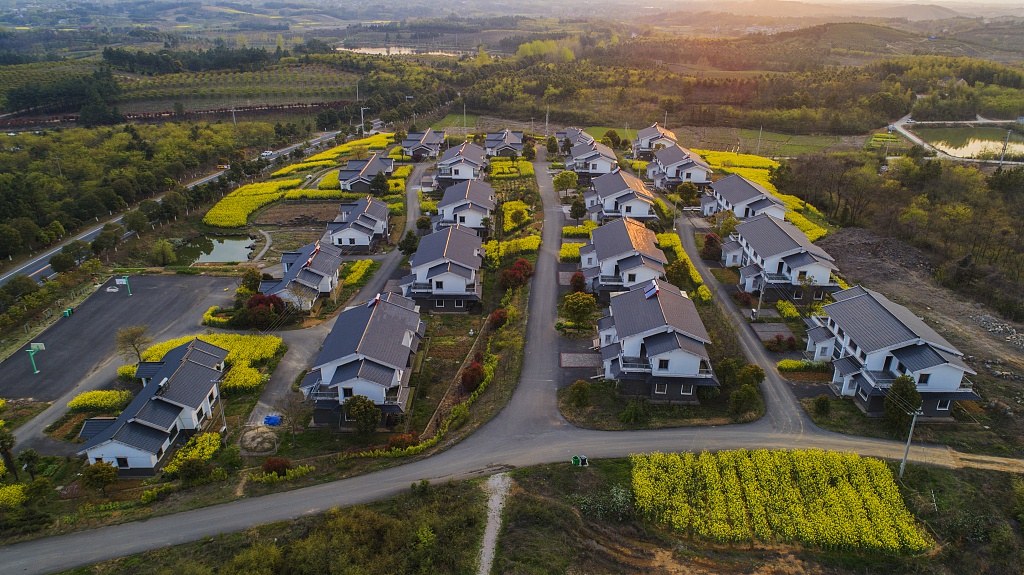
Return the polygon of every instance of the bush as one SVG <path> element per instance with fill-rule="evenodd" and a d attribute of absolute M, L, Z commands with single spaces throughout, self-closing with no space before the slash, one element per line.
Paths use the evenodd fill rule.
<path fill-rule="evenodd" d="M 559 260 L 564 263 L 571 262 L 579 262 L 581 257 L 580 254 L 580 248 L 585 244 L 577 243 L 562 243 L 559 253 Z"/>
<path fill-rule="evenodd" d="M 586 280 L 584 274 L 581 272 L 574 272 L 570 279 L 570 287 L 573 292 L 577 293 L 586 291 Z"/>
<path fill-rule="evenodd" d="M 0 509 L 14 509 L 22 505 L 27 500 L 27 496 L 25 492 L 25 486 L 20 484 L 8 485 L 0 486 Z"/>
<path fill-rule="evenodd" d="M 593 230 L 599 227 L 597 223 L 589 220 L 577 226 L 564 226 L 562 229 L 562 237 L 567 238 L 578 238 L 589 239 Z"/>
<path fill-rule="evenodd" d="M 286 470 L 284 474 L 280 475 L 273 473 L 250 474 L 250 480 L 258 483 L 267 484 L 273 484 L 285 481 L 293 480 L 304 476 L 316 470 L 313 466 L 300 465 L 293 469 Z"/>
<path fill-rule="evenodd" d="M 717 261 L 721 259 L 721 239 L 715 233 L 709 233 L 704 235 L 704 246 L 701 251 L 701 258 L 706 260 Z"/>
<path fill-rule="evenodd" d="M 742 385 L 730 395 L 728 409 L 729 413 L 735 417 L 740 417 L 749 412 L 758 410 L 759 398 L 757 389 L 754 386 L 747 384 Z"/>
<path fill-rule="evenodd" d="M 741 307 L 746 308 L 752 308 L 756 301 L 756 299 L 748 292 L 743 291 L 739 291 L 734 294 L 734 298 Z"/>
<path fill-rule="evenodd" d="M 831 415 L 831 401 L 828 395 L 824 394 L 821 394 L 813 400 L 813 408 L 816 415 L 820 417 L 827 417 Z"/>
<path fill-rule="evenodd" d="M 284 476 L 292 467 L 290 460 L 283 458 L 273 457 L 269 457 L 263 461 L 261 468 L 265 474 L 274 474 L 278 476 Z"/>
<path fill-rule="evenodd" d="M 419 438 L 418 431 L 414 430 L 412 432 L 403 434 L 394 435 L 388 438 L 387 450 L 396 449 L 402 449 L 414 446 L 419 443 Z"/>
<path fill-rule="evenodd" d="M 650 415 L 647 403 L 643 398 L 635 398 L 629 400 L 624 410 L 618 415 L 618 419 L 623 423 L 629 425 L 639 425 L 645 422 Z"/>
<path fill-rule="evenodd" d="M 776 307 L 782 318 L 787 320 L 798 319 L 801 317 L 799 312 L 793 303 L 785 300 L 780 300 L 776 303 Z"/>
<path fill-rule="evenodd" d="M 220 434 L 216 432 L 197 434 L 191 438 L 186 445 L 179 450 L 174 457 L 164 468 L 164 472 L 171 474 L 178 473 L 183 463 L 188 460 L 192 459 L 204 462 L 209 461 L 221 446 Z"/>
<path fill-rule="evenodd" d="M 226 327 L 231 319 L 229 318 L 215 317 L 223 310 L 218 306 L 211 306 L 204 314 L 202 324 L 213 327 Z"/>
<path fill-rule="evenodd" d="M 117 369 L 117 373 L 118 379 L 128 382 L 132 382 L 136 381 L 135 373 L 136 373 L 137 366 L 133 365 L 122 365 Z"/>
<path fill-rule="evenodd" d="M 797 347 L 797 342 L 794 336 L 790 336 L 787 338 L 780 334 L 777 334 L 772 340 L 766 340 L 762 342 L 768 351 L 779 353 L 789 351 L 795 351 Z"/>
<path fill-rule="evenodd" d="M 99 390 L 81 393 L 71 400 L 67 405 L 70 411 L 81 412 L 112 411 L 120 411 L 132 400 L 133 394 L 127 390 Z"/>
<path fill-rule="evenodd" d="M 571 406 L 579 408 L 585 407 L 589 403 L 590 397 L 590 384 L 585 380 L 578 380 L 571 384 L 567 393 L 567 401 Z"/>
<path fill-rule="evenodd" d="M 783 359 L 779 361 L 776 366 L 779 372 L 827 372 L 831 370 L 830 364 L 826 362 L 816 362 L 804 359 L 804 360 Z"/>
<path fill-rule="evenodd" d="M 502 327 L 506 322 L 508 317 L 508 311 L 503 308 L 499 308 L 492 313 L 489 318 L 490 324 L 494 329 L 498 329 Z"/>
<path fill-rule="evenodd" d="M 475 391 L 483 380 L 485 376 L 483 365 L 474 361 L 471 365 L 464 369 L 461 375 L 461 385 L 464 393 L 468 394 Z"/>

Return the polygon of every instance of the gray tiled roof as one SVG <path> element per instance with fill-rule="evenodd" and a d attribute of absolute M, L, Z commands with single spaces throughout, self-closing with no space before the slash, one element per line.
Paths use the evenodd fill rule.
<path fill-rule="evenodd" d="M 320 250 L 314 254 L 316 250 L 316 242 L 303 246 L 294 252 L 282 254 L 282 262 L 288 260 L 291 264 L 280 280 L 261 282 L 259 290 L 265 295 L 274 295 L 288 290 L 292 290 L 301 295 L 312 297 L 319 293 L 318 286 L 323 278 L 332 276 L 338 269 L 342 261 L 341 249 L 323 240 L 320 244 Z M 305 263 L 311 256 L 313 260 L 309 267 L 305 267 Z"/>
<path fill-rule="evenodd" d="M 436 149 L 444 142 L 445 136 L 445 132 L 436 132 L 429 128 L 424 132 L 417 132 L 409 133 L 402 143 L 402 148 L 408 148 L 424 146 Z"/>
<path fill-rule="evenodd" d="M 656 123 L 651 126 L 642 129 L 637 132 L 637 139 L 642 139 L 657 138 L 658 136 L 662 136 L 670 138 L 673 140 L 677 140 L 676 133 L 661 127 Z"/>
<path fill-rule="evenodd" d="M 734 240 L 730 240 L 721 245 L 721 249 L 723 253 L 727 253 L 742 250 L 742 245 L 738 242 Z"/>
<path fill-rule="evenodd" d="M 458 146 L 450 148 L 443 153 L 438 163 L 446 163 L 455 161 L 458 159 L 464 159 L 478 166 L 483 166 L 485 163 L 486 152 L 483 148 L 470 142 L 465 142 Z"/>
<path fill-rule="evenodd" d="M 459 206 L 452 210 L 454 214 L 458 214 L 463 212 L 470 211 L 476 212 L 482 214 L 488 214 L 489 210 L 483 207 L 471 202 Z"/>
<path fill-rule="evenodd" d="M 154 376 L 164 366 L 164 362 L 140 362 L 137 367 L 135 377 L 139 379 L 148 379 Z"/>
<path fill-rule="evenodd" d="M 685 162 L 690 162 L 701 167 L 708 168 L 706 162 L 697 154 L 689 150 L 677 145 L 673 145 L 658 150 L 654 153 L 654 157 L 657 162 L 666 167 Z"/>
<path fill-rule="evenodd" d="M 380 301 L 372 305 L 359 305 L 346 310 L 339 315 L 333 328 L 324 341 L 322 348 L 313 365 L 317 368 L 332 361 L 357 353 L 386 365 L 406 366 L 410 350 L 401 344 L 407 331 L 421 334 L 422 327 L 418 312 L 414 310 L 415 302 L 393 293 L 381 294 Z"/>
<path fill-rule="evenodd" d="M 135 422 L 130 422 L 119 429 L 112 438 L 113 440 L 135 448 L 148 453 L 156 454 L 169 438 L 168 434 Z"/>
<path fill-rule="evenodd" d="M 426 274 L 427 279 L 431 279 L 445 273 L 452 273 L 466 279 L 472 278 L 473 270 L 470 269 L 453 262 L 444 262 L 432 267 L 428 269 L 427 276 Z"/>
<path fill-rule="evenodd" d="M 378 153 L 374 153 L 368 160 L 348 160 L 345 170 L 339 170 L 339 181 L 352 181 L 358 179 L 370 181 L 380 172 L 390 173 L 394 168 L 394 161 Z"/>
<path fill-rule="evenodd" d="M 87 419 L 83 422 L 83 426 L 78 436 L 78 438 L 84 441 L 88 441 L 101 432 L 109 427 L 117 419 L 112 417 L 97 417 Z"/>
<path fill-rule="evenodd" d="M 654 356 L 676 350 L 683 350 L 705 359 L 709 358 L 704 343 L 696 340 L 674 331 L 670 331 L 649 336 L 643 339 L 648 356 Z"/>
<path fill-rule="evenodd" d="M 900 363 L 910 371 L 914 372 L 933 367 L 947 363 L 946 359 L 937 352 L 930 346 L 926 344 L 919 345 L 911 345 L 891 351 L 892 355 L 898 359 Z"/>
<path fill-rule="evenodd" d="M 658 282 L 660 293 L 650 298 L 645 298 L 645 291 L 649 284 L 645 283 L 633 287 L 630 291 L 613 296 L 610 301 L 610 306 L 615 323 L 617 336 L 621 339 L 647 331 L 667 326 L 679 331 L 693 339 L 707 343 L 711 341 L 693 302 L 677 288 L 667 282 Z"/>
<path fill-rule="evenodd" d="M 733 174 L 725 177 L 711 184 L 712 189 L 716 192 L 725 200 L 735 206 L 754 200 L 764 199 L 780 205 L 782 202 L 773 197 L 764 187 L 741 176 Z"/>
<path fill-rule="evenodd" d="M 376 383 L 383 386 L 391 386 L 394 380 L 395 369 L 391 368 L 369 360 L 364 360 L 360 362 L 360 368 L 358 374 L 360 378 Z"/>
<path fill-rule="evenodd" d="M 752 202 L 747 206 L 755 213 L 774 206 L 784 207 L 784 203 L 773 196 L 767 196 Z"/>
<path fill-rule="evenodd" d="M 623 193 L 632 192 L 652 203 L 654 198 L 640 179 L 621 170 L 610 173 L 602 175 L 594 179 L 592 183 L 595 192 L 602 201 L 607 198 L 613 197 Z"/>
<path fill-rule="evenodd" d="M 618 356 L 621 350 L 621 345 L 617 342 L 604 346 L 600 348 L 600 352 L 602 357 L 602 360 L 606 360 L 614 358 Z"/>
<path fill-rule="evenodd" d="M 832 333 L 826 328 L 822 326 L 816 326 L 807 330 L 808 339 L 816 343 L 825 342 L 834 337 Z"/>
<path fill-rule="evenodd" d="M 138 421 L 163 430 L 169 430 L 175 421 L 181 414 L 182 408 L 171 404 L 154 397 L 154 400 L 148 402 L 139 413 L 135 416 L 134 420 Z"/>
<path fill-rule="evenodd" d="M 164 400 L 189 407 L 194 409 L 199 407 L 223 375 L 222 372 L 190 362 L 184 362 L 161 390 L 160 395 Z"/>
<path fill-rule="evenodd" d="M 570 127 L 563 131 L 556 132 L 555 136 L 560 146 L 565 139 L 569 139 L 573 146 L 580 144 L 595 142 L 594 138 L 584 131 L 578 128 Z"/>
<path fill-rule="evenodd" d="M 410 266 L 414 268 L 441 260 L 453 261 L 473 270 L 479 270 L 482 263 L 481 255 L 476 255 L 482 253 L 482 240 L 473 230 L 457 225 L 430 234 L 421 238 L 416 253 L 409 259 Z"/>
<path fill-rule="evenodd" d="M 628 217 L 614 220 L 597 228 L 592 231 L 592 243 L 595 247 L 598 259 L 601 261 L 634 251 L 634 250 L 666 265 L 667 259 L 663 251 L 655 245 L 656 235 L 637 220 Z"/>
<path fill-rule="evenodd" d="M 642 267 L 648 267 L 664 275 L 665 271 L 663 263 L 642 255 L 634 255 L 623 259 L 618 262 L 619 268 L 621 272 L 625 272 Z"/>
<path fill-rule="evenodd" d="M 523 142 L 524 132 L 515 132 L 508 129 L 505 129 L 499 132 L 486 134 L 485 146 L 489 149 L 496 148 L 511 147 L 521 151 L 523 148 Z"/>
<path fill-rule="evenodd" d="M 823 311 L 862 348 L 869 353 L 891 347 L 915 342 L 919 338 L 926 342 L 947 350 L 956 350 L 952 345 L 908 309 L 889 300 L 879 293 L 858 286 L 838 292 L 832 296 L 838 301 L 823 307 Z M 856 290 L 852 295 L 845 293 Z"/>
<path fill-rule="evenodd" d="M 454 204 L 461 202 L 467 201 L 492 211 L 495 206 L 495 193 L 493 188 L 488 184 L 477 180 L 469 181 L 468 180 L 456 184 L 446 189 L 441 201 L 437 204 L 439 208 Z"/>
<path fill-rule="evenodd" d="M 617 159 L 615 152 L 605 145 L 597 141 L 590 143 L 580 144 L 572 148 L 569 155 L 575 160 L 602 156 L 614 161 Z"/>
<path fill-rule="evenodd" d="M 857 373 L 861 371 L 863 367 L 853 356 L 846 356 L 841 358 L 840 358 L 833 361 L 833 368 L 843 377 Z"/>
<path fill-rule="evenodd" d="M 736 230 L 757 253 L 761 257 L 767 258 L 790 251 L 802 249 L 820 256 L 830 261 L 834 259 L 821 248 L 811 243 L 803 233 L 790 223 L 765 214 L 761 214 L 737 225 Z"/>
<path fill-rule="evenodd" d="M 814 256 L 807 252 L 799 252 L 782 258 L 782 261 L 791 268 L 794 269 L 807 265 L 812 264 L 818 261 Z"/>

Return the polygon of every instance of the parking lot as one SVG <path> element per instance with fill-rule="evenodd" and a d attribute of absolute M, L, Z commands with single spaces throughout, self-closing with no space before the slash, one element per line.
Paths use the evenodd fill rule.
<path fill-rule="evenodd" d="M 212 305 L 229 305 L 237 282 L 235 278 L 189 276 L 136 276 L 129 279 L 132 296 L 124 286 L 116 286 L 118 291 L 107 291 L 115 282 L 110 279 L 95 293 L 75 309 L 71 317 L 62 318 L 33 341 L 44 343 L 46 350 L 35 353 L 35 361 L 40 373 L 34 375 L 27 351 L 28 345 L 0 365 L 0 398 L 31 398 L 41 401 L 55 401 L 98 370 L 107 369 L 112 373 L 122 361 L 116 356 L 114 338 L 118 329 L 127 325 L 148 324 L 150 336 L 156 341 L 204 331 L 200 324 L 204 312 Z"/>

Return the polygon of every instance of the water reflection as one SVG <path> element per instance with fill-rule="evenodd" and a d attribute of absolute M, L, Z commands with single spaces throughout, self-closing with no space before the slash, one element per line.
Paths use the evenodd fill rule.
<path fill-rule="evenodd" d="M 916 134 L 939 150 L 954 156 L 968 158 L 997 158 L 1001 154 L 1007 133 L 1005 129 L 993 127 L 978 127 L 974 128 L 920 128 L 914 130 Z M 1024 156 L 1024 137 L 1016 133 L 1012 133 L 1006 150 L 1007 156 Z"/>
<path fill-rule="evenodd" d="M 254 241 L 247 236 L 240 235 L 238 236 L 201 236 L 193 239 L 175 251 L 177 259 L 176 265 L 190 265 L 194 263 L 205 263 L 244 262 L 248 260 Z"/>

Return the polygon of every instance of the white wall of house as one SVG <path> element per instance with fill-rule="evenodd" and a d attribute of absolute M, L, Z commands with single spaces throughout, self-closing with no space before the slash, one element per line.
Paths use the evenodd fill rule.
<path fill-rule="evenodd" d="M 460 161 L 447 164 L 439 164 L 438 176 L 445 177 L 458 181 L 469 180 L 475 180 L 480 178 L 480 168 L 466 161 Z"/>
<path fill-rule="evenodd" d="M 99 461 L 114 465 L 120 469 L 151 469 L 156 466 L 158 460 L 155 454 L 148 453 L 135 448 L 113 440 L 109 440 L 88 450 L 87 455 L 89 464 Z M 165 452 L 170 446 L 170 440 L 164 442 L 163 448 Z M 126 462 L 127 466 L 119 465 L 118 458 L 122 459 L 122 463 Z"/>
<path fill-rule="evenodd" d="M 651 362 L 652 372 L 653 376 L 685 377 L 697 375 L 701 367 L 701 358 L 683 350 L 673 350 L 662 354 L 649 356 Z M 668 365 L 667 369 L 661 369 L 660 365 L 662 360 L 668 360 Z"/>
<path fill-rule="evenodd" d="M 611 173 L 617 166 L 617 161 L 602 157 L 594 157 L 585 161 L 581 160 L 576 162 L 576 170 L 593 174 L 604 174 Z"/>
<path fill-rule="evenodd" d="M 626 217 L 643 218 L 653 216 L 657 216 L 652 203 L 639 198 L 635 198 L 628 201 L 618 204 L 618 211 L 622 217 Z M 614 200 L 610 202 L 606 202 L 605 207 L 606 211 L 615 209 L 616 204 Z"/>
<path fill-rule="evenodd" d="M 354 378 L 340 383 L 336 389 L 340 403 L 344 403 L 346 397 L 345 390 L 350 389 L 353 395 L 361 395 L 366 397 L 378 404 L 384 404 L 386 393 L 386 388 L 376 383 L 360 378 Z M 393 385 L 399 385 L 396 381 Z"/>
<path fill-rule="evenodd" d="M 447 221 L 454 221 L 461 225 L 473 228 L 483 228 L 482 221 L 485 217 L 489 217 L 489 213 L 485 211 L 469 210 L 463 210 L 456 214 L 454 210 L 468 202 L 461 202 L 448 205 L 443 207 L 439 207 L 441 219 Z"/>
<path fill-rule="evenodd" d="M 358 247 L 368 247 L 371 242 L 371 236 L 363 232 L 350 227 L 334 233 L 331 236 L 332 244 L 343 247 L 360 246 Z"/>
<path fill-rule="evenodd" d="M 622 271 L 616 272 L 616 267 L 619 261 L 635 254 L 625 254 L 627 255 L 610 258 L 600 262 L 601 274 L 606 276 L 621 275 L 623 282 L 623 286 L 627 288 L 640 283 L 648 282 L 661 276 L 656 270 L 645 266 L 641 266 L 628 271 Z"/>

